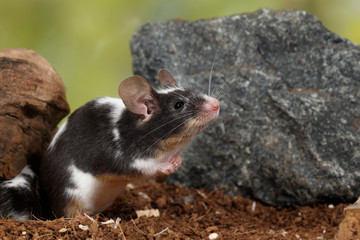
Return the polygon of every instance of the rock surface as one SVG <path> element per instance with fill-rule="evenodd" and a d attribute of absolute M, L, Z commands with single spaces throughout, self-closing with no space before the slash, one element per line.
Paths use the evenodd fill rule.
<path fill-rule="evenodd" d="M 62 80 L 49 63 L 42 57 L 32 50 L 24 49 L 0 49 L 0 179 L 9 179 L 18 174 L 28 161 L 37 161 L 46 148 L 58 123 L 65 115 L 69 113 L 69 107 L 66 101 L 65 90 Z"/>
<path fill-rule="evenodd" d="M 221 100 L 220 116 L 217 121 L 203 131 L 183 155 L 184 160 L 181 168 L 168 181 L 195 187 L 220 188 L 227 192 L 236 193 L 273 205 L 311 204 L 317 202 L 327 202 L 352 201 L 360 195 L 360 48 L 351 42 L 328 31 L 317 18 L 303 11 L 276 11 L 262 9 L 253 13 L 189 22 L 182 20 L 148 23 L 139 28 L 131 40 L 134 72 L 155 83 L 159 68 L 168 68 L 181 85 L 188 86 L 207 92 L 211 66 L 214 61 L 211 88 Z"/>
<path fill-rule="evenodd" d="M 340 223 L 338 232 L 335 236 L 334 240 L 347 240 L 360 239 L 360 197 L 353 205 L 349 206 L 344 209 L 345 216 L 341 223 Z"/>

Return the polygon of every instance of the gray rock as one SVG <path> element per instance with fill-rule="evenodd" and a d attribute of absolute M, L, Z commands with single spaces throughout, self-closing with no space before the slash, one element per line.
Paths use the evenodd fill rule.
<path fill-rule="evenodd" d="M 182 20 L 148 23 L 139 28 L 131 40 L 134 72 L 157 84 L 157 74 L 160 68 L 168 68 L 182 86 L 197 88 L 207 93 L 211 66 L 214 61 L 211 88 L 222 102 L 219 119 L 203 131 L 183 155 L 184 162 L 180 170 L 168 178 L 171 183 L 180 183 L 187 187 L 221 188 L 225 192 L 244 195 L 271 205 L 289 205 L 325 202 L 354 201 L 360 194 L 360 48 L 351 42 L 328 31 L 317 18 L 303 11 L 275 11 L 263 9 L 253 13 L 189 22 Z"/>

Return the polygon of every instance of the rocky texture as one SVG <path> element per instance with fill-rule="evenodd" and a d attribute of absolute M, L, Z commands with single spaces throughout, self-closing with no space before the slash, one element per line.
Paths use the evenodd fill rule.
<path fill-rule="evenodd" d="M 355 204 L 349 206 L 344 209 L 345 214 L 345 218 L 342 221 L 339 226 L 339 229 L 334 239 L 337 240 L 347 240 L 360 239 L 360 197 Z"/>
<path fill-rule="evenodd" d="M 41 156 L 48 144 L 55 128 L 58 123 L 65 115 L 69 113 L 69 107 L 66 101 L 65 94 L 65 89 L 62 80 L 49 63 L 42 57 L 33 51 L 26 49 L 0 49 L 0 158 L 0 178 L 10 179 L 16 175 L 25 166 L 28 161 L 37 160 Z"/>
<path fill-rule="evenodd" d="M 186 186 L 220 188 L 227 192 L 238 193 L 272 205 L 311 204 L 315 202 L 329 202 L 352 201 L 360 195 L 360 48 L 351 42 L 328 31 L 317 18 L 303 11 L 274 11 L 263 9 L 253 13 L 189 22 L 182 20 L 148 23 L 139 28 L 131 40 L 134 73 L 157 83 L 156 76 L 160 68 L 168 68 L 182 85 L 200 89 L 207 92 L 211 66 L 218 49 L 214 67 L 211 88 L 217 92 L 221 101 L 220 118 L 205 130 L 193 143 L 183 155 L 184 161 L 181 169 L 169 178 L 170 182 L 181 183 Z"/>

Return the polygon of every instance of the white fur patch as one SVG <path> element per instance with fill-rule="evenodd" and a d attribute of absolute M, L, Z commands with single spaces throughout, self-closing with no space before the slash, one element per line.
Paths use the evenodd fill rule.
<path fill-rule="evenodd" d="M 52 140 L 48 148 L 50 151 L 53 148 L 56 143 L 56 142 L 61 134 L 65 131 L 67 123 L 67 119 L 60 127 L 55 135 Z"/>
<path fill-rule="evenodd" d="M 100 105 L 105 104 L 112 104 L 114 98 L 108 97 L 100 97 L 102 98 L 98 98 L 94 100 L 96 104 Z"/>
<path fill-rule="evenodd" d="M 158 167 L 158 162 L 154 159 L 136 159 L 130 166 L 138 170 L 143 174 L 148 175 L 152 175 L 156 173 L 159 168 Z"/>
<path fill-rule="evenodd" d="M 29 175 L 32 179 L 35 175 L 35 174 L 32 169 L 31 169 L 29 165 L 27 165 L 22 169 L 23 170 L 19 173 L 22 174 Z"/>
<path fill-rule="evenodd" d="M 77 168 L 76 169 L 75 165 L 71 165 L 68 170 L 70 171 L 71 177 L 71 181 L 75 186 L 75 188 L 67 188 L 66 191 L 71 197 L 74 197 L 82 199 L 85 204 L 85 208 L 89 209 L 93 208 L 90 201 L 89 200 L 94 193 L 96 188 L 98 187 L 96 179 L 90 174 L 83 172 Z"/>
<path fill-rule="evenodd" d="M 113 107 L 111 114 L 112 120 L 112 122 L 114 124 L 119 120 L 122 113 L 126 108 L 122 100 L 120 98 L 102 97 L 104 98 L 99 98 L 95 100 L 97 104 L 107 104 Z"/>
<path fill-rule="evenodd" d="M 160 172 L 163 172 L 164 168 L 167 168 L 169 164 L 172 164 L 168 161 L 173 157 L 173 154 L 169 154 L 168 156 L 165 156 L 160 159 L 155 159 L 151 158 L 147 159 L 136 159 L 131 165 L 131 167 L 141 172 L 142 174 L 147 175 L 153 175 Z"/>
<path fill-rule="evenodd" d="M 112 107 L 111 116 L 111 121 L 114 127 L 112 132 L 113 132 L 114 137 L 114 141 L 118 141 L 120 138 L 120 134 L 118 130 L 115 126 L 115 125 L 118 121 L 120 119 L 121 115 L 126 108 L 122 100 L 118 98 L 104 97 L 103 98 L 99 98 L 95 100 L 96 102 L 96 104 L 106 104 L 111 106 Z"/>
<path fill-rule="evenodd" d="M 114 141 L 118 141 L 120 138 L 120 134 L 118 129 L 114 127 L 113 129 Z"/>
<path fill-rule="evenodd" d="M 30 190 L 30 183 L 25 179 L 24 175 L 28 175 L 33 178 L 35 175 L 34 173 L 29 166 L 25 166 L 21 172 L 14 178 L 10 180 L 8 180 L 4 182 L 4 186 L 8 188 L 25 188 Z"/>
<path fill-rule="evenodd" d="M 73 188 L 67 188 L 66 192 L 70 197 L 74 197 L 81 200 L 84 205 L 85 210 L 95 212 L 99 212 L 105 209 L 111 205 L 115 199 L 120 193 L 121 189 L 121 186 L 113 186 L 113 185 L 98 181 L 92 174 L 84 172 L 79 169 L 74 165 L 71 165 L 68 169 L 71 175 L 71 181 L 75 187 Z"/>
<path fill-rule="evenodd" d="M 169 88 L 165 88 L 157 90 L 156 91 L 161 94 L 165 94 L 178 90 L 184 90 L 183 88 L 177 87 L 167 87 Z"/>

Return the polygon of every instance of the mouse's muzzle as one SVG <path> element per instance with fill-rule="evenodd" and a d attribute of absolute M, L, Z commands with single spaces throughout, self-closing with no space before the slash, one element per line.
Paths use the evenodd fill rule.
<path fill-rule="evenodd" d="M 205 125 L 212 121 L 216 119 L 219 113 L 220 105 L 219 107 L 219 102 L 218 100 L 214 98 L 209 96 L 205 96 L 205 100 L 199 108 L 199 116 L 201 120 L 203 125 Z"/>

